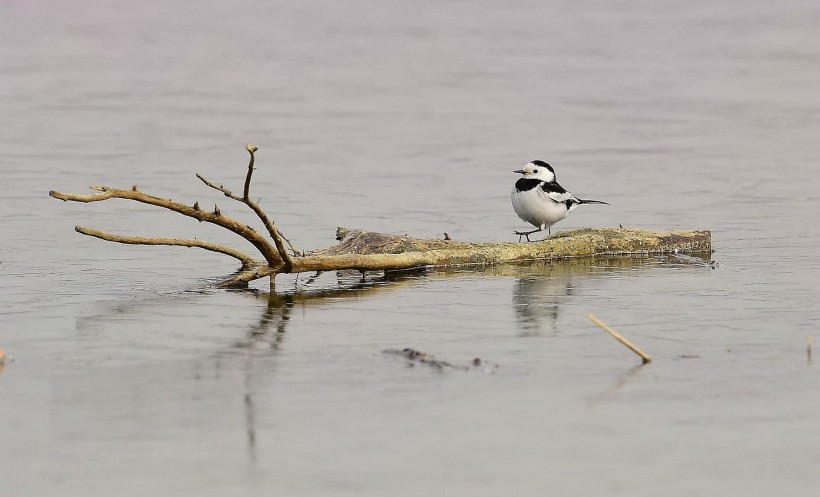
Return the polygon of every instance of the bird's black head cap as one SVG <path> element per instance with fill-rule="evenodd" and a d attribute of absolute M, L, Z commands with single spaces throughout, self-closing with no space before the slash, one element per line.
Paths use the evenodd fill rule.
<path fill-rule="evenodd" d="M 532 164 L 539 167 L 543 167 L 547 169 L 551 172 L 554 173 L 554 169 L 547 163 L 541 160 L 534 160 L 530 162 L 532 163 Z"/>

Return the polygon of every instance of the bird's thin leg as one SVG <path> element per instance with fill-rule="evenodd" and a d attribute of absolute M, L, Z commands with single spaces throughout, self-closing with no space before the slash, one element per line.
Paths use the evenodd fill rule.
<path fill-rule="evenodd" d="M 529 239 L 529 235 L 543 230 L 540 228 L 538 228 L 527 232 L 517 231 L 515 231 L 514 234 L 519 235 L 519 243 L 520 241 L 520 237 L 524 235 L 527 239 L 527 241 L 532 241 Z"/>

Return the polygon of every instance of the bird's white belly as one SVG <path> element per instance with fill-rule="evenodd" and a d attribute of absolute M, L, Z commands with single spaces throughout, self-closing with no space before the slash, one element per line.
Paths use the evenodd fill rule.
<path fill-rule="evenodd" d="M 511 198 L 513 207 L 517 215 L 523 220 L 539 228 L 544 229 L 565 218 L 568 212 L 566 204 L 554 202 L 548 198 L 541 188 L 534 188 L 531 190 L 518 192 L 514 187 Z"/>

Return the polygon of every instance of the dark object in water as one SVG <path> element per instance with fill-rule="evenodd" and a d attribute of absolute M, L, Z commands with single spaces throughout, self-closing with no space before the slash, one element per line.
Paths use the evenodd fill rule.
<path fill-rule="evenodd" d="M 387 349 L 383 351 L 386 354 L 401 356 L 409 361 L 407 366 L 413 366 L 417 363 L 429 366 L 440 371 L 447 369 L 469 370 L 470 366 L 465 366 L 455 365 L 449 362 L 436 359 L 434 356 L 411 348 L 406 348 L 402 349 Z M 488 366 L 491 365 L 479 357 L 475 357 L 471 362 L 471 366 L 478 367 L 483 365 Z M 491 367 L 495 369 L 500 366 L 496 364 Z M 491 372 L 488 368 L 485 372 Z"/>
<path fill-rule="evenodd" d="M 387 349 L 382 352 L 389 354 L 398 355 L 410 361 L 410 365 L 414 365 L 416 363 L 424 364 L 442 371 L 444 368 L 467 369 L 467 367 L 455 366 L 448 362 L 435 359 L 433 356 L 411 348 L 405 348 L 403 349 Z"/>

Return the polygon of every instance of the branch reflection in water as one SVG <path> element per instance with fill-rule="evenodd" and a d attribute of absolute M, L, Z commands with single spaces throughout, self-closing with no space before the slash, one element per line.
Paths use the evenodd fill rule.
<path fill-rule="evenodd" d="M 299 282 L 298 275 L 293 281 L 293 291 L 288 293 L 274 293 L 253 289 L 234 289 L 226 291 L 266 301 L 266 305 L 258 323 L 250 328 L 243 339 L 234 344 L 234 348 L 265 349 L 279 349 L 285 337 L 286 327 L 292 311 L 297 306 L 303 309 L 311 305 L 321 305 L 333 300 L 361 298 L 373 293 L 390 289 L 397 289 L 419 281 L 432 271 L 425 269 L 391 272 L 369 272 L 364 275 L 358 271 L 334 271 L 335 279 L 330 279 L 325 275 L 320 279 L 317 275 L 308 279 L 303 283 Z"/>
<path fill-rule="evenodd" d="M 540 335 L 555 332 L 560 309 L 574 294 L 579 279 L 658 267 L 680 267 L 682 263 L 667 256 L 609 256 L 553 261 L 534 261 L 480 268 L 470 267 L 458 268 L 425 268 L 388 272 L 337 271 L 330 274 L 317 274 L 300 283 L 298 276 L 293 280 L 291 293 L 273 293 L 252 289 L 228 290 L 237 293 L 268 301 L 258 324 L 250 329 L 243 340 L 234 344 L 238 348 L 279 348 L 284 337 L 286 325 L 295 306 L 305 308 L 311 305 L 321 305 L 329 301 L 350 298 L 355 299 L 379 292 L 401 288 L 432 278 L 447 278 L 468 275 L 480 275 L 492 277 L 513 277 L 517 279 L 513 288 L 512 303 L 523 336 Z M 702 265 L 709 262 L 698 258 L 693 265 Z"/>
<path fill-rule="evenodd" d="M 255 394 L 266 390 L 260 385 L 270 381 L 270 370 L 262 367 L 261 378 L 256 372 L 255 363 L 261 352 L 268 351 L 275 353 L 281 349 L 286 335 L 286 328 L 292 312 L 297 305 L 304 308 L 312 304 L 321 304 L 333 300 L 362 297 L 372 293 L 390 288 L 399 288 L 420 279 L 420 274 L 426 274 L 427 270 L 386 273 L 363 274 L 356 271 L 340 271 L 335 273 L 335 281 L 327 283 L 328 277 L 317 283 L 319 273 L 300 284 L 297 275 L 294 281 L 294 291 L 290 293 L 272 293 L 251 289 L 229 290 L 230 292 L 262 300 L 266 304 L 258 322 L 247 330 L 244 338 L 233 345 L 233 349 L 243 349 L 247 351 L 246 357 L 244 384 L 245 429 L 248 457 L 252 466 L 257 462 L 257 404 Z M 266 359 L 272 357 L 270 353 L 260 354 Z"/>
<path fill-rule="evenodd" d="M 243 419 L 236 419 L 229 410 L 203 418 L 217 426 L 230 426 L 231 419 L 244 427 L 243 436 L 251 471 L 265 471 L 256 465 L 261 435 L 267 432 L 258 424 L 266 421 L 275 401 L 271 396 L 271 382 L 277 378 L 276 370 L 288 341 L 288 327 L 294 320 L 295 311 L 313 306 L 316 310 L 336 301 L 364 299 L 377 294 L 424 284 L 434 278 L 514 278 L 509 287 L 520 334 L 552 333 L 564 308 L 577 292 L 596 284 L 587 277 L 612 276 L 627 277 L 631 271 L 661 267 L 665 270 L 681 266 L 662 257 L 634 258 L 623 257 L 570 260 L 549 263 L 539 262 L 483 268 L 452 268 L 445 271 L 428 269 L 382 273 L 337 272 L 323 274 L 316 279 L 283 280 L 281 288 L 292 288 L 290 293 L 270 293 L 252 290 L 235 290 L 228 294 L 212 290 L 180 291 L 163 295 L 152 292 L 150 297 L 119 299 L 94 307 L 94 312 L 77 318 L 77 339 L 81 344 L 77 364 L 106 364 L 109 372 L 105 375 L 92 375 L 96 386 L 90 391 L 87 383 L 70 384 L 63 388 L 66 403 L 70 408 L 87 409 L 90 402 L 97 411 L 105 412 L 130 402 L 129 424 L 163 425 L 188 408 L 197 408 L 209 412 L 216 406 L 236 406 L 241 409 Z M 251 321 L 237 328 L 236 323 L 248 317 L 248 311 L 255 315 Z M 103 418 L 116 430 L 121 418 Z M 503 305 L 510 300 L 510 293 L 494 297 Z M 237 305 L 236 299 L 253 299 L 250 306 Z M 139 391 L 141 396 L 131 398 L 126 392 Z M 204 380 L 218 383 L 221 388 L 215 388 Z M 428 312 L 440 312 L 433 306 Z M 152 408 L 146 415 L 145 405 Z"/>

